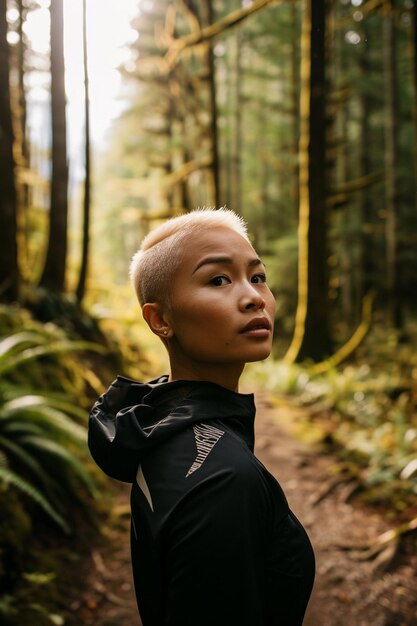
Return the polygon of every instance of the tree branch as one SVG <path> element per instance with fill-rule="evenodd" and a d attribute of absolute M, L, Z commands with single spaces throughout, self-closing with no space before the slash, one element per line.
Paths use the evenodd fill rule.
<path fill-rule="evenodd" d="M 372 317 L 372 308 L 374 299 L 376 294 L 373 290 L 363 297 L 362 319 L 359 325 L 349 340 L 335 353 L 327 359 L 312 366 L 312 370 L 314 374 L 320 374 L 325 372 L 331 368 L 337 366 L 355 351 L 362 341 L 368 332 L 371 325 Z"/>
<path fill-rule="evenodd" d="M 210 167 L 211 163 L 211 156 L 208 156 L 195 159 L 183 164 L 174 171 L 167 175 L 162 181 L 164 185 L 168 186 L 172 186 L 180 182 L 185 179 L 191 174 L 196 171 Z"/>
<path fill-rule="evenodd" d="M 142 59 L 139 64 L 149 76 L 149 71 L 156 68 L 160 74 L 167 75 L 177 63 L 182 52 L 187 49 L 209 41 L 225 31 L 235 26 L 250 16 L 265 8 L 266 6 L 283 2 L 283 0 L 254 0 L 250 6 L 235 10 L 216 22 L 200 30 L 195 30 L 191 33 L 173 41 L 163 58 L 155 56 Z"/>

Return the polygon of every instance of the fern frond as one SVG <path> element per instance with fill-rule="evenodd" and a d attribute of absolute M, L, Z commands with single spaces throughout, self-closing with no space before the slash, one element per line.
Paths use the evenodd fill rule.
<path fill-rule="evenodd" d="M 43 437 L 45 436 L 45 430 L 39 425 L 29 421 L 18 421 L 15 419 L 9 422 L 8 422 L 6 426 L 1 429 L 7 437 L 13 436 L 13 439 L 17 439 L 22 435 L 33 435 Z"/>
<path fill-rule="evenodd" d="M 0 450 L 0 467 L 7 468 L 8 466 L 8 460 L 6 455 Z"/>
<path fill-rule="evenodd" d="M 34 420 L 43 424 L 48 428 L 64 433 L 72 440 L 84 446 L 87 436 L 86 428 L 70 419 L 66 414 L 59 410 L 44 404 L 46 399 L 34 395 L 32 396 L 24 396 L 4 403 L 0 410 L 0 421 L 7 421 L 15 419 L 19 417 L 20 421 L 27 420 Z"/>
<path fill-rule="evenodd" d="M 5 378 L 0 379 L 0 399 L 5 402 L 13 400 L 22 396 L 34 396 L 45 399 L 45 404 L 59 409 L 77 418 L 81 423 L 85 423 L 88 410 L 91 406 L 91 398 L 86 396 L 84 370 L 78 366 L 74 365 L 74 369 L 81 370 L 80 379 L 84 382 L 76 387 L 71 377 L 73 371 L 64 369 L 68 364 L 67 354 L 62 356 L 63 367 L 51 361 L 46 368 L 46 363 L 42 363 L 42 367 L 38 367 L 35 363 L 32 370 L 25 372 L 22 382 L 16 382 L 16 374 L 22 373 L 21 369 L 14 372 L 12 382 Z M 41 387 L 32 378 L 36 367 L 44 386 Z M 63 379 L 69 384 L 69 391 L 62 385 Z M 62 370 L 62 377 L 57 375 L 58 370 Z M 52 383 L 53 387 L 49 388 Z"/>
<path fill-rule="evenodd" d="M 17 401 L 19 399 L 26 398 L 23 404 L 37 404 L 52 407 L 72 416 L 76 417 L 83 421 L 86 419 L 86 410 L 77 405 L 75 405 L 68 400 L 68 394 L 47 391 L 48 395 L 44 395 L 43 393 L 33 393 L 33 389 L 21 387 L 16 388 L 16 385 L 10 385 L 10 387 L 1 391 L 5 402 Z"/>
<path fill-rule="evenodd" d="M 0 436 L 0 447 L 9 452 L 15 458 L 25 465 L 40 482 L 45 486 L 50 488 L 53 487 L 53 481 L 43 469 L 41 465 L 35 457 L 29 453 L 27 449 L 3 436 Z M 1 450 L 0 454 L 2 454 Z"/>
<path fill-rule="evenodd" d="M 64 461 L 67 466 L 71 468 L 88 489 L 91 494 L 95 496 L 96 494 L 96 486 L 93 479 L 78 458 L 57 442 L 51 440 L 36 438 L 38 437 L 24 437 L 21 441 L 27 445 L 30 445 L 42 451 L 44 451 Z"/>
<path fill-rule="evenodd" d="M 41 493 L 41 492 L 28 482 L 24 480 L 11 470 L 0 466 L 0 479 L 4 484 L 13 486 L 36 502 L 53 521 L 66 533 L 70 533 L 70 528 L 64 519 L 53 507 L 50 503 Z"/>
<path fill-rule="evenodd" d="M 23 331 L 21 332 L 15 333 L 0 340 L 0 359 L 4 359 L 6 355 L 10 355 L 19 350 L 22 350 L 29 345 L 47 344 L 51 339 L 49 335 L 38 332 L 28 331 Z"/>
<path fill-rule="evenodd" d="M 11 355 L 10 358 L 0 360 L 0 374 L 3 375 L 13 370 L 18 366 L 35 359 L 46 356 L 63 352 L 84 351 L 93 351 L 105 354 L 108 350 L 102 346 L 93 342 L 83 341 L 71 341 L 63 340 L 47 345 L 38 345 L 34 347 L 26 349 L 15 355 Z"/>

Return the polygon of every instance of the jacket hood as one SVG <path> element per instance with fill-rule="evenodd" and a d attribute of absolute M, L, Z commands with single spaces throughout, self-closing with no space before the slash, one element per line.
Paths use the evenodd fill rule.
<path fill-rule="evenodd" d="M 135 478 L 138 466 L 143 458 L 156 446 L 194 423 L 215 419 L 238 421 L 242 435 L 253 448 L 253 425 L 255 413 L 254 394 L 243 394 L 231 391 L 215 383 L 200 381 L 180 381 L 168 382 L 168 376 L 164 375 L 147 383 L 141 383 L 122 376 L 118 377 L 92 407 L 89 422 L 88 443 L 92 456 L 101 469 L 109 476 L 125 482 L 132 482 Z"/>

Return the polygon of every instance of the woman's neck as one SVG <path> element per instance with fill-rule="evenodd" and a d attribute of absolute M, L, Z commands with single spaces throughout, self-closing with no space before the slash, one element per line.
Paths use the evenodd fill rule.
<path fill-rule="evenodd" d="M 200 367 L 195 365 L 191 368 L 171 361 L 171 372 L 169 376 L 169 382 L 177 380 L 186 380 L 205 381 L 215 383 L 232 391 L 238 392 L 239 382 L 244 366 L 238 365 L 210 364 L 202 364 Z"/>

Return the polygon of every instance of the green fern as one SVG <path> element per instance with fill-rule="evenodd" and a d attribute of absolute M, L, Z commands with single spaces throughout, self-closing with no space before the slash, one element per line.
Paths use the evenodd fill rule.
<path fill-rule="evenodd" d="M 18 460 L 30 471 L 31 475 L 47 488 L 52 489 L 53 487 L 53 482 L 46 471 L 43 468 L 41 463 L 23 446 L 3 436 L 0 436 L 0 447 L 8 451 L 12 457 Z M 3 454 L 5 461 L 6 459 L 4 453 L 0 451 L 0 454 Z M 0 466 L 1 464 L 1 458 L 0 460 Z"/>
<path fill-rule="evenodd" d="M 0 467 L 5 468 L 9 467 L 8 466 L 7 456 L 0 450 Z"/>
<path fill-rule="evenodd" d="M 10 421 L 7 425 L 7 437 L 15 439 L 20 436 L 25 434 L 39 436 L 45 436 L 45 432 L 43 428 L 39 425 L 31 422 L 15 421 Z"/>
<path fill-rule="evenodd" d="M 101 346 L 88 341 L 74 341 L 62 340 L 49 345 L 43 345 L 27 348 L 17 354 L 9 355 L 8 360 L 0 359 L 0 375 L 4 375 L 15 369 L 19 366 L 33 360 L 43 357 L 53 355 L 60 353 L 70 353 L 74 351 L 94 351 L 104 353 L 107 351 Z"/>
<path fill-rule="evenodd" d="M 0 326 L 8 330 L 8 335 L 0 339 L 0 466 L 5 473 L 0 477 L 2 481 L 32 497 L 62 529 L 68 529 L 67 521 L 63 522 L 61 513 L 73 498 L 84 506 L 85 491 L 78 488 L 80 484 L 84 485 L 89 493 L 94 495 L 96 491 L 95 482 L 86 463 L 87 451 L 86 411 L 81 405 L 88 406 L 89 402 L 83 391 L 86 379 L 98 381 L 85 363 L 76 355 L 85 351 L 106 352 L 104 347 L 84 340 L 76 341 L 68 339 L 63 330 L 51 324 L 43 325 L 33 320 L 28 313 L 20 309 L 0 306 Z M 51 463 L 54 458 L 53 471 L 48 472 L 47 468 Z M 34 393 L 34 388 L 43 390 Z"/>
<path fill-rule="evenodd" d="M 67 467 L 72 469 L 73 471 L 85 485 L 89 490 L 92 495 L 96 495 L 96 489 L 95 484 L 90 475 L 78 458 L 57 442 L 43 438 L 33 437 L 28 436 L 21 439 L 23 443 L 37 449 L 42 452 L 46 452 L 64 461 Z"/>
<path fill-rule="evenodd" d="M 0 466 L 0 481 L 4 483 L 7 486 L 12 485 L 20 491 L 29 497 L 38 504 L 51 519 L 66 533 L 71 533 L 70 528 L 62 516 L 52 507 L 50 503 L 40 492 L 36 487 L 26 481 L 10 469 Z"/>
<path fill-rule="evenodd" d="M 69 418 L 65 413 L 46 404 L 46 399 L 32 395 L 33 396 L 24 396 L 4 403 L 0 410 L 0 421 L 6 422 L 5 428 L 7 429 L 7 421 L 16 419 L 31 420 L 44 424 L 46 428 L 64 433 L 72 440 L 85 445 L 86 439 L 86 429 Z"/>
<path fill-rule="evenodd" d="M 73 402 L 69 401 L 68 395 L 64 393 L 55 393 L 51 391 L 46 394 L 34 393 L 32 388 L 27 388 L 19 386 L 17 396 L 16 393 L 16 385 L 9 386 L 0 385 L 0 392 L 4 402 L 20 399 L 24 396 L 26 399 L 23 403 L 32 403 L 52 407 L 61 411 L 67 415 L 70 415 L 77 418 L 84 423 L 86 415 L 85 410 Z M 34 400 L 29 400 L 30 398 Z"/>
<path fill-rule="evenodd" d="M 43 334 L 38 331 L 37 332 L 31 331 L 23 331 L 6 337 L 0 340 L 0 360 L 15 353 L 30 345 L 38 345 L 42 343 L 46 344 L 51 340 L 47 333 Z"/>

